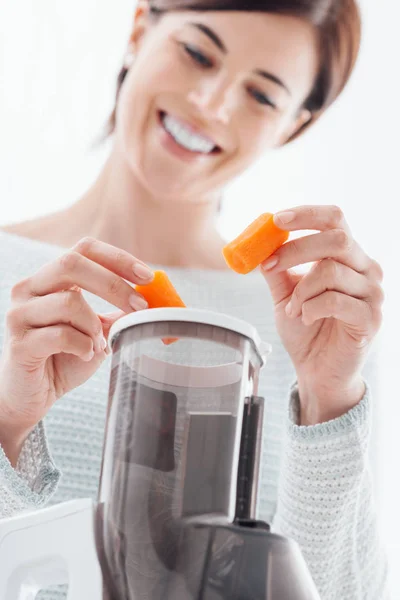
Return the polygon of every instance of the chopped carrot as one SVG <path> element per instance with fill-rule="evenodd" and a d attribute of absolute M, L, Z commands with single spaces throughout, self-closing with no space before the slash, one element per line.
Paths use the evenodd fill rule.
<path fill-rule="evenodd" d="M 154 279 L 148 284 L 135 286 L 136 291 L 144 297 L 148 303 L 149 308 L 176 307 L 180 307 L 185 308 L 186 306 L 178 294 L 176 290 L 165 272 L 160 270 L 154 272 Z M 164 338 L 163 340 L 164 344 L 168 345 L 176 341 L 179 338 Z"/>
<path fill-rule="evenodd" d="M 253 270 L 270 256 L 281 246 L 286 242 L 289 237 L 289 232 L 283 230 L 277 227 L 273 220 L 273 214 L 269 213 L 264 213 L 254 221 L 236 238 L 223 248 L 223 255 L 229 267 L 238 273 L 242 274 L 246 274 Z"/>
<path fill-rule="evenodd" d="M 136 285 L 135 287 L 136 291 L 144 297 L 148 303 L 149 308 L 176 307 L 181 307 L 185 308 L 186 306 L 178 294 L 176 290 L 165 272 L 160 270 L 154 272 L 154 278 L 150 283 L 143 285 Z"/>
<path fill-rule="evenodd" d="M 179 338 L 163 338 L 162 341 L 164 344 L 165 345 L 169 345 L 177 341 L 178 341 Z"/>

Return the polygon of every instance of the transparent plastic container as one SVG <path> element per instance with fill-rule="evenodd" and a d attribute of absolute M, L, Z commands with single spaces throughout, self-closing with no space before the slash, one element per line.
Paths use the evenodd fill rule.
<path fill-rule="evenodd" d="M 107 423 L 96 523 L 97 546 L 104 579 L 104 598 L 112 600 L 210 600 L 225 599 L 312 600 L 318 597 L 309 594 L 311 581 L 297 546 L 292 542 L 269 532 L 269 525 L 256 521 L 256 510 L 263 409 L 263 399 L 257 396 L 259 374 L 270 348 L 259 340 L 256 331 L 248 324 L 216 313 L 187 309 L 154 309 L 130 315 L 118 322 L 111 333 L 113 351 Z M 284 585 L 288 585 L 287 569 L 291 560 L 296 567 L 296 593 L 283 594 Z M 300 595 L 303 581 L 305 593 Z M 273 557 L 274 569 L 269 568 Z"/>

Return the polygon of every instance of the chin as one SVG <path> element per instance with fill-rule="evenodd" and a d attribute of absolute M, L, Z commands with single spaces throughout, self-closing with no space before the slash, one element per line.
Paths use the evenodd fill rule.
<path fill-rule="evenodd" d="M 167 203 L 171 205 L 188 204 L 197 203 L 199 198 L 203 197 L 209 193 L 209 190 L 196 188 L 192 183 L 184 186 L 178 182 L 169 180 L 162 182 L 158 181 L 156 185 L 153 181 L 145 180 L 144 182 L 150 194 L 158 203 L 163 205 Z"/>
<path fill-rule="evenodd" d="M 139 180 L 150 196 L 156 199 L 158 203 L 164 203 L 178 204 L 183 202 L 188 203 L 196 203 L 201 198 L 214 194 L 226 185 L 227 171 L 236 170 L 227 168 L 226 159 L 221 161 L 221 157 L 212 157 L 216 164 L 208 164 L 209 156 L 205 160 L 201 159 L 190 163 L 183 161 L 178 157 L 168 155 L 158 144 L 154 144 L 151 138 L 148 143 L 141 147 L 138 142 L 125 145 L 124 152 L 131 170 Z"/>
<path fill-rule="evenodd" d="M 166 164 L 162 161 L 158 162 L 155 159 L 139 166 L 136 171 L 143 185 L 154 198 L 162 198 L 173 203 L 179 202 L 184 198 L 198 198 L 210 193 L 213 189 L 209 174 L 199 171 L 197 172 L 189 167 L 178 167 Z M 206 185 L 209 180 L 211 185 Z"/>

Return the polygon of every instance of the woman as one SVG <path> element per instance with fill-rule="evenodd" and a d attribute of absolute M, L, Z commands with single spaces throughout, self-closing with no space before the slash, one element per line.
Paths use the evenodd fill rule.
<path fill-rule="evenodd" d="M 110 325 L 123 314 L 147 307 L 129 284 L 150 282 L 152 269 L 162 264 L 188 305 L 227 312 L 251 322 L 274 347 L 273 357 L 261 383 L 261 392 L 269 401 L 261 484 L 260 516 L 299 542 L 323 600 L 380 600 L 386 597 L 386 566 L 379 544 L 372 502 L 367 456 L 371 404 L 370 389 L 362 373 L 369 348 L 381 322 L 381 268 L 354 240 L 340 208 L 324 206 L 296 207 L 275 217 L 277 225 L 289 230 L 315 230 L 320 232 L 286 244 L 259 271 L 244 278 L 228 271 L 220 252 L 225 242 L 216 232 L 215 217 L 224 186 L 267 151 L 291 141 L 313 123 L 339 95 L 351 74 L 359 48 L 359 14 L 353 0 L 294 0 L 242 2 L 238 0 L 159 0 L 137 7 L 126 60 L 118 79 L 117 103 L 109 124 L 114 137 L 113 149 L 96 182 L 77 203 L 60 213 L 28 223 L 10 226 L 1 236 L 2 265 L 6 265 L 0 299 L 6 318 L 0 373 L 0 425 L 2 488 L 0 498 L 3 515 L 79 496 L 96 495 L 102 446 L 109 367 L 106 345 Z M 290 416 L 282 466 L 280 460 L 289 386 L 295 380 L 290 392 Z M 316 263 L 309 273 L 300 277 L 288 269 L 309 262 Z"/>

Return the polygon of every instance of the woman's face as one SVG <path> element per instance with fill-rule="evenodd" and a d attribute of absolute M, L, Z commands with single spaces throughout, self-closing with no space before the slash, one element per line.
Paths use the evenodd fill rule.
<path fill-rule="evenodd" d="M 136 57 L 122 87 L 117 108 L 116 147 L 145 186 L 156 197 L 180 200 L 184 197 L 196 201 L 221 188 L 241 173 L 265 151 L 281 144 L 310 116 L 300 108 L 311 90 L 318 70 L 318 48 L 316 34 L 311 26 L 297 18 L 272 14 L 237 12 L 171 12 L 152 23 L 145 8 L 141 7 L 137 12 L 132 38 Z"/>

